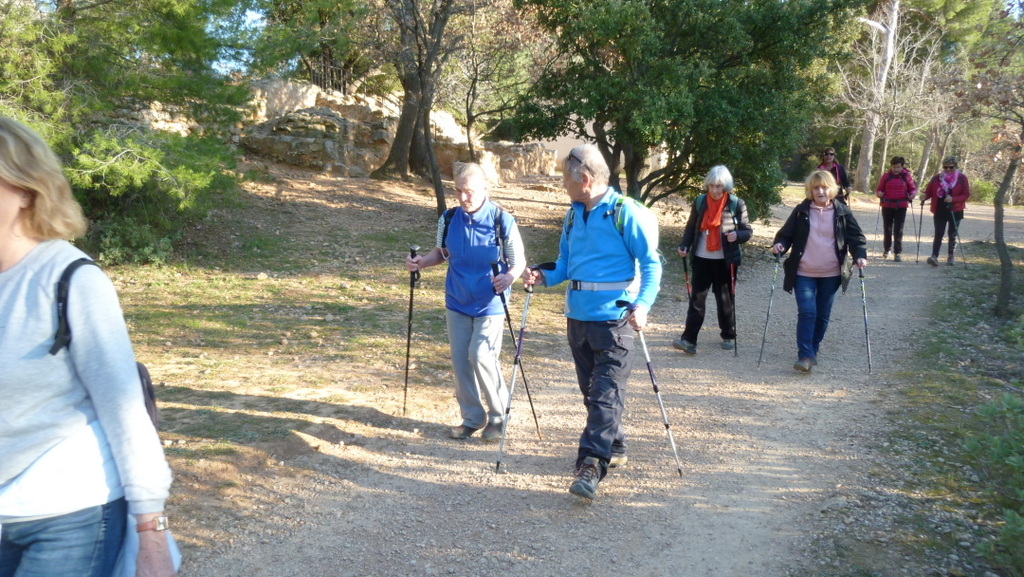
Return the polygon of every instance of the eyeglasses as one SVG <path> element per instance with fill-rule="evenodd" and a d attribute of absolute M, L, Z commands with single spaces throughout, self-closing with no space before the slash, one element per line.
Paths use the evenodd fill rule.
<path fill-rule="evenodd" d="M 828 152 L 824 154 L 824 156 L 829 157 L 834 157 L 836 153 Z"/>
<path fill-rule="evenodd" d="M 581 166 L 585 166 L 585 164 L 583 160 L 577 156 L 576 156 L 575 152 L 571 151 L 569 155 L 572 159 L 577 161 Z"/>
<path fill-rule="evenodd" d="M 954 165 L 943 165 L 943 167 L 942 168 L 946 170 L 954 169 L 957 167 Z"/>

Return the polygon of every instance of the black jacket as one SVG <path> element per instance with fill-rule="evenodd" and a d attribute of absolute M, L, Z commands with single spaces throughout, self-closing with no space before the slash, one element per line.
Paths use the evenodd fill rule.
<path fill-rule="evenodd" d="M 735 195 L 730 193 L 723 211 L 720 228 L 724 258 L 727 263 L 739 265 L 742 259 L 742 252 L 739 245 L 748 241 L 752 235 L 752 228 L 748 220 L 748 214 L 744 201 Z M 679 248 L 687 250 L 687 258 L 693 258 L 697 241 L 701 237 L 698 233 L 707 205 L 706 194 L 702 194 L 693 202 L 690 213 Z M 733 231 L 737 231 L 737 241 L 732 243 L 726 239 L 726 235 Z"/>
<path fill-rule="evenodd" d="M 773 244 L 782 244 L 784 253 L 792 247 L 792 252 L 783 265 L 785 273 L 783 287 L 786 292 L 792 292 L 795 284 L 799 262 L 804 252 L 810 228 L 809 215 L 811 200 L 807 198 L 795 208 L 783 226 L 777 233 Z M 847 253 L 852 257 L 851 263 L 859 258 L 866 258 L 866 239 L 850 208 L 843 203 L 833 202 L 834 214 L 835 248 L 840 267 L 843 291 L 845 291 L 851 275 L 850 267 L 846 265 Z"/>

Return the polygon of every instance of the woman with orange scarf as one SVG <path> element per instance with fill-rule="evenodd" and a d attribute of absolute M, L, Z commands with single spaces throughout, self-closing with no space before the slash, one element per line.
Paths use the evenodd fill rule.
<path fill-rule="evenodd" d="M 731 350 L 735 347 L 735 316 L 732 285 L 742 258 L 742 252 L 739 245 L 748 241 L 753 236 L 744 201 L 733 194 L 734 180 L 726 166 L 718 165 L 710 170 L 704 181 L 705 192 L 694 201 L 678 252 L 681 258 L 690 258 L 693 273 L 692 286 L 685 327 L 681 337 L 673 341 L 674 347 L 690 354 L 695 354 L 698 335 L 704 321 L 707 292 L 713 288 L 717 306 L 722 349 Z"/>

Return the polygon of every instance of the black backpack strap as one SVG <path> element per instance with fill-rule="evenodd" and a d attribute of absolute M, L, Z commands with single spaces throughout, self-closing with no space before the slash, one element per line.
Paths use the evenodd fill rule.
<path fill-rule="evenodd" d="M 56 301 L 58 321 L 58 327 L 53 344 L 49 351 L 50 355 L 55 355 L 63 348 L 68 346 L 72 339 L 71 331 L 67 318 L 67 311 L 70 283 L 71 278 L 75 271 L 82 266 L 87 265 L 99 266 L 93 260 L 86 258 L 81 258 L 70 263 L 63 272 L 56 286 Z"/>
<path fill-rule="evenodd" d="M 441 247 L 442 249 L 446 249 L 446 240 L 451 221 L 455 212 L 456 208 L 451 208 L 446 210 L 445 210 L 443 214 L 444 222 Z"/>

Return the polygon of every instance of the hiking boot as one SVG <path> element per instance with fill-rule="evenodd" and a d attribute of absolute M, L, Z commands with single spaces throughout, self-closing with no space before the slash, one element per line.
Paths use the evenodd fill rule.
<path fill-rule="evenodd" d="M 955 262 L 954 256 L 950 255 L 947 260 L 947 264 L 950 266 L 954 266 Z"/>
<path fill-rule="evenodd" d="M 600 479 L 600 463 L 598 458 L 594 457 L 586 457 L 583 462 L 577 470 L 575 479 L 569 489 L 570 494 L 589 499 L 595 499 L 597 489 Z"/>
<path fill-rule="evenodd" d="M 795 370 L 802 372 L 809 373 L 814 363 L 814 359 L 810 358 L 800 358 L 793 366 Z"/>
<path fill-rule="evenodd" d="M 450 437 L 453 439 L 467 439 L 471 437 L 479 429 L 463 425 L 459 425 L 461 426 L 453 427 L 450 431 Z M 500 429 L 499 434 L 500 436 Z"/>
<path fill-rule="evenodd" d="M 673 342 L 674 347 L 687 353 L 688 354 L 692 355 L 696 354 L 697 350 L 695 343 L 692 343 L 686 340 L 681 338 L 676 338 Z"/>
<path fill-rule="evenodd" d="M 623 467 L 627 464 L 628 460 L 628 456 L 625 454 L 613 454 L 610 459 L 608 464 L 608 468 L 612 468 Z"/>
<path fill-rule="evenodd" d="M 889 256 L 890 252 L 887 250 L 883 252 L 882 259 L 887 259 Z"/>
<path fill-rule="evenodd" d="M 500 438 L 502 429 L 502 422 L 495 423 L 488 423 L 482 431 L 481 436 L 483 440 L 489 442 L 498 440 Z"/>
<path fill-rule="evenodd" d="M 735 347 L 735 339 L 723 339 L 721 344 L 721 348 L 727 350 L 733 350 Z"/>
<path fill-rule="evenodd" d="M 938 267 L 939 263 L 936 255 L 931 255 L 933 256 L 928 257 L 926 261 L 928 264 L 934 267 Z"/>
<path fill-rule="evenodd" d="M 902 262 L 902 259 L 900 254 L 895 254 L 893 260 L 895 262 Z"/>

